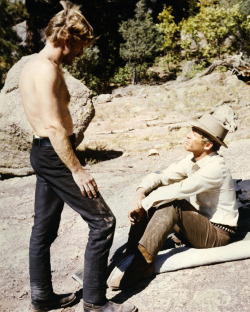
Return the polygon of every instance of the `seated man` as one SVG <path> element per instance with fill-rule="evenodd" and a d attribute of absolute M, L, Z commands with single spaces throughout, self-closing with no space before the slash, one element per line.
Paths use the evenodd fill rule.
<path fill-rule="evenodd" d="M 185 149 L 190 152 L 184 159 L 171 165 L 162 171 L 148 175 L 139 185 L 129 213 L 129 218 L 132 224 L 130 231 L 126 255 L 134 252 L 135 256 L 126 271 L 108 284 L 113 289 L 122 289 L 128 287 L 144 277 L 150 276 L 153 272 L 153 262 L 169 234 L 173 231 L 182 235 L 195 248 L 212 248 L 229 244 L 236 230 L 238 215 L 235 192 L 231 175 L 229 170 L 225 164 L 223 157 L 217 154 L 221 145 L 227 147 L 223 141 L 228 131 L 223 125 L 210 114 L 206 113 L 199 119 L 191 121 L 192 129 L 186 137 Z"/>

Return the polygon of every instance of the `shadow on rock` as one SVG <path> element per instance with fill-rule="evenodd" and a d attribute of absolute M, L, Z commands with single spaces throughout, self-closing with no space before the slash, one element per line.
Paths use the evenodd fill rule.
<path fill-rule="evenodd" d="M 122 151 L 110 150 L 106 150 L 102 148 L 93 149 L 87 148 L 86 149 L 82 151 L 78 150 L 76 153 L 82 165 L 90 164 L 94 164 L 100 162 L 109 160 L 117 158 L 121 156 L 122 156 L 123 152 Z"/>
<path fill-rule="evenodd" d="M 130 288 L 125 290 L 120 291 L 118 294 L 111 298 L 111 301 L 121 304 L 126 301 L 133 296 L 141 292 L 148 287 L 149 284 L 155 279 L 156 275 L 157 274 L 155 274 L 150 277 L 146 279 L 144 279 L 140 282 L 136 283 L 134 286 L 130 286 Z"/>

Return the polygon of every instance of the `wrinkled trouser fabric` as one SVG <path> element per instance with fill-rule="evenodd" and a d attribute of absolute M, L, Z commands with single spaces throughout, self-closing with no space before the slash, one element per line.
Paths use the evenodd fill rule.
<path fill-rule="evenodd" d="M 66 203 L 77 212 L 88 223 L 89 231 L 89 237 L 85 252 L 83 287 L 83 297 L 84 301 L 97 304 L 105 301 L 106 297 L 107 261 L 110 248 L 112 244 L 115 227 L 115 217 L 99 192 L 97 198 L 92 198 L 84 197 L 73 179 L 70 171 L 62 162 L 52 147 L 44 146 L 41 147 L 33 145 L 31 152 L 31 163 L 37 177 L 35 200 L 35 208 L 34 225 L 31 232 L 29 259 L 31 294 L 32 300 L 45 300 L 53 290 L 51 279 L 50 254 L 50 246 L 56 238 L 64 203 Z M 86 237 L 86 232 L 82 234 Z"/>
<path fill-rule="evenodd" d="M 138 248 L 148 263 L 153 262 L 168 236 L 173 230 L 177 233 L 181 233 L 194 248 L 209 248 L 223 246 L 229 244 L 231 240 L 229 236 L 221 233 L 212 225 L 210 221 L 197 210 L 186 200 L 176 200 L 166 205 L 162 206 L 157 209 L 151 208 L 143 214 L 141 221 L 132 226 L 129 233 L 128 246 L 128 253 L 133 252 Z"/>

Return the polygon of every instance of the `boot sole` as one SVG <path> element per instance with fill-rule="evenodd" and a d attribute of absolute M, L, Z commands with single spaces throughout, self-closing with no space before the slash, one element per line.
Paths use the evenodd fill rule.
<path fill-rule="evenodd" d="M 136 284 L 142 281 L 143 280 L 148 278 L 153 275 L 154 271 L 154 267 L 149 267 L 144 273 L 138 280 L 133 283 Z M 134 286 L 132 285 L 128 285 L 127 287 L 125 286 L 121 287 L 120 285 L 118 286 L 109 286 L 108 284 L 108 286 L 111 290 L 116 291 L 127 289 L 129 287 Z"/>
<path fill-rule="evenodd" d="M 49 311 L 53 309 L 56 309 L 65 308 L 71 305 L 76 299 L 76 295 L 74 295 L 74 297 L 68 302 L 67 303 L 56 306 L 56 305 L 48 307 L 44 307 L 36 308 L 32 303 L 31 305 L 32 311 L 35 312 L 45 312 Z"/>

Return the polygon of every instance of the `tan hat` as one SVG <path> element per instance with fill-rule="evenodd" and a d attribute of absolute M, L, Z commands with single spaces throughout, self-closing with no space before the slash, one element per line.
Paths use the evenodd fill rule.
<path fill-rule="evenodd" d="M 190 121 L 190 124 L 194 127 L 198 129 L 203 132 L 207 135 L 213 140 L 226 147 L 228 147 L 223 141 L 229 130 L 222 125 L 220 121 L 219 121 L 209 113 L 205 113 L 200 119 L 194 119 Z"/>

